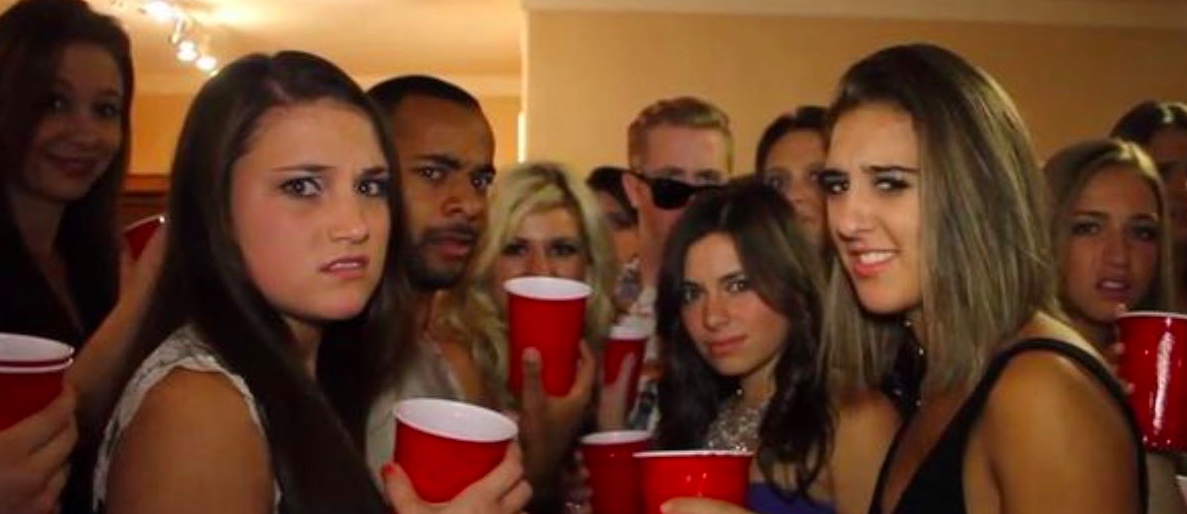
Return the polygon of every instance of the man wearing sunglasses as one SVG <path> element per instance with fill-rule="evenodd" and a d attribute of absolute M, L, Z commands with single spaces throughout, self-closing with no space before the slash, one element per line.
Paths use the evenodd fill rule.
<path fill-rule="evenodd" d="M 632 204 L 638 213 L 639 247 L 637 258 L 625 266 L 619 285 L 619 297 L 633 298 L 626 320 L 653 330 L 655 290 L 663 248 L 670 230 L 684 209 L 698 193 L 723 185 L 728 179 L 732 169 L 733 141 L 727 115 L 713 105 L 695 97 L 679 97 L 659 101 L 643 109 L 628 128 L 628 152 L 629 172 L 623 175 L 623 185 Z M 638 396 L 625 424 L 633 428 L 649 428 L 654 427 L 655 383 L 659 375 L 659 345 L 653 336 L 647 348 Z M 624 406 L 615 405 L 601 415 L 604 427 L 615 427 L 616 410 L 624 410 Z"/>

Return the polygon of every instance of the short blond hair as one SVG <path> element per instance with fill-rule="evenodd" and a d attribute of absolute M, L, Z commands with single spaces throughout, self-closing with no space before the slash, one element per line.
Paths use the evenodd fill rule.
<path fill-rule="evenodd" d="M 732 168 L 733 156 L 733 139 L 729 119 L 725 112 L 708 102 L 690 95 L 668 99 L 660 100 L 644 108 L 628 126 L 628 162 L 632 168 L 638 168 L 642 156 L 646 150 L 648 132 L 655 127 L 664 126 L 717 130 L 725 137 L 727 148 L 727 166 Z"/>

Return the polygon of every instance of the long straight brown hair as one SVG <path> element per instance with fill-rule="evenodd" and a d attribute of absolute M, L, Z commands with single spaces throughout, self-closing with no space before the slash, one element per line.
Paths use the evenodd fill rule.
<path fill-rule="evenodd" d="M 927 371 L 923 388 L 941 390 L 978 380 L 988 357 L 1040 310 L 1056 310 L 1054 277 L 1047 226 L 1046 191 L 1025 125 L 1009 97 L 989 75 L 948 50 L 927 43 L 890 47 L 864 58 L 845 73 L 830 111 L 829 133 L 838 117 L 869 104 L 891 105 L 910 115 L 918 141 L 920 161 L 920 268 L 924 341 Z M 842 373 L 843 384 L 875 388 L 889 370 L 901 342 L 912 337 L 901 316 L 876 317 L 864 311 L 845 271 L 835 268 L 826 297 L 824 333 L 825 365 Z"/>
<path fill-rule="evenodd" d="M 187 114 L 172 169 L 168 238 L 163 272 L 137 343 L 145 354 L 180 327 L 190 324 L 229 367 L 243 378 L 260 405 L 274 472 L 283 494 L 282 511 L 292 513 L 387 512 L 362 457 L 367 415 L 380 390 L 390 383 L 409 349 L 411 288 L 401 263 L 409 245 L 395 159 L 382 121 L 358 86 L 336 66 L 311 54 L 283 51 L 273 56 L 252 55 L 231 63 L 201 89 Z M 294 354 L 294 336 L 247 274 L 242 254 L 234 238 L 229 213 L 231 174 L 234 163 L 246 152 L 262 116 L 273 109 L 328 99 L 356 109 L 372 123 L 376 145 L 382 148 L 392 179 L 389 203 L 391 226 L 384 277 L 363 313 L 356 318 L 327 325 L 319 351 L 316 382 L 309 377 Z"/>

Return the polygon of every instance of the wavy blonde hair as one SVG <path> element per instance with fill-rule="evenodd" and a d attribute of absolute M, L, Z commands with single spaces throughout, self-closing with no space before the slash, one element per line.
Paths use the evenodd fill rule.
<path fill-rule="evenodd" d="M 493 283 L 493 269 L 504 248 L 526 216 L 559 208 L 567 209 L 579 222 L 586 260 L 586 281 L 593 291 L 587 302 L 584 332 L 585 341 L 597 348 L 608 333 L 615 314 L 612 295 L 618 271 L 609 231 L 594 195 L 582 181 L 555 163 L 527 163 L 514 168 L 497 182 L 487 212 L 486 228 L 475 251 L 475 255 L 460 283 L 449 291 L 443 310 L 442 322 L 447 331 L 469 344 L 471 355 L 484 374 L 490 388 L 506 400 L 507 350 L 507 331 L 505 306 L 497 305 L 495 291 L 502 285 Z"/>

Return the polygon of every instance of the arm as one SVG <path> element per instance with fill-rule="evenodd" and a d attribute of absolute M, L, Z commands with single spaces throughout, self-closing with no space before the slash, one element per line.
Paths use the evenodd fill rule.
<path fill-rule="evenodd" d="M 14 514 L 26 514 L 54 512 L 61 491 L 66 482 L 67 474 L 67 460 L 78 437 L 73 413 L 75 405 L 75 395 L 67 388 L 62 395 L 41 411 L 0 432 L 0 512 Z"/>
<path fill-rule="evenodd" d="M 627 397 L 630 390 L 630 383 L 635 366 L 639 365 L 634 355 L 628 355 L 623 359 L 618 376 L 613 383 L 603 386 L 598 397 L 597 414 L 596 412 L 598 430 L 606 431 L 613 430 L 621 430 L 625 428 L 630 402 L 635 399 Z"/>
<path fill-rule="evenodd" d="M 251 417 L 243 397 L 225 377 L 215 374 L 176 370 L 148 392 L 138 412 L 123 432 L 112 458 L 107 487 L 107 513 L 116 514 L 157 513 L 270 513 L 273 509 L 273 479 L 266 441 Z"/>
<path fill-rule="evenodd" d="M 120 394 L 123 381 L 137 365 L 132 344 L 150 302 L 163 259 L 166 226 L 162 226 L 148 243 L 140 259 L 130 270 L 131 276 L 124 274 L 120 297 L 112 311 L 86 343 L 68 371 L 67 380 L 75 386 L 79 394 L 78 416 L 84 434 L 101 435 L 104 421 Z"/>
<path fill-rule="evenodd" d="M 868 512 L 881 467 L 900 422 L 898 413 L 888 399 L 876 391 L 867 391 L 853 394 L 839 401 L 833 451 L 827 464 L 827 474 L 832 502 L 838 514 Z"/>
<path fill-rule="evenodd" d="M 525 465 L 529 481 L 539 489 L 546 482 L 552 479 L 568 451 L 591 401 L 597 367 L 596 360 L 587 344 L 582 341 L 580 360 L 574 384 L 565 397 L 548 397 L 543 390 L 539 352 L 529 350 L 524 353 L 523 411 L 520 421 L 521 431 L 520 440 L 524 446 Z"/>
<path fill-rule="evenodd" d="M 1066 358 L 1047 352 L 1032 352 L 1017 356 L 1004 371 L 988 401 L 979 429 L 1003 514 L 1066 512 L 1111 514 L 1136 513 L 1139 503 L 1138 469 L 1134 457 L 1139 450 L 1134 444 L 1122 413 L 1103 385 Z"/>

